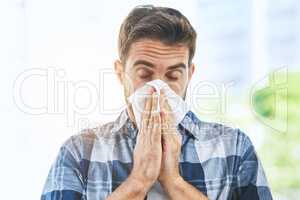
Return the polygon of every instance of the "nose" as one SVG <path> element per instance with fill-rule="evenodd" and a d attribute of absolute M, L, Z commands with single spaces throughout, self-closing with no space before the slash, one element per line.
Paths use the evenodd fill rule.
<path fill-rule="evenodd" d="M 157 80 L 157 79 L 161 80 L 166 83 L 169 87 L 177 93 L 178 92 L 181 90 L 181 87 L 178 82 L 172 82 L 165 77 L 160 75 L 154 75 L 156 76 L 152 76 L 151 82 L 153 80 Z"/>
<path fill-rule="evenodd" d="M 153 80 L 159 79 L 165 82 L 166 83 L 170 82 L 169 81 L 164 75 L 156 74 L 158 75 L 153 75 L 152 77 L 152 81 Z"/>
<path fill-rule="evenodd" d="M 159 79 L 163 81 L 164 81 L 163 78 L 164 78 L 163 75 L 162 75 L 158 73 L 154 74 L 153 73 L 152 80 L 154 80 Z"/>

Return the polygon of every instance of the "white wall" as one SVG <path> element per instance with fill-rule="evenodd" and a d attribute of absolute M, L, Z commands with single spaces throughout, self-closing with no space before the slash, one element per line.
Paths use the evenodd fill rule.
<path fill-rule="evenodd" d="M 1 177 L 2 199 L 39 199 L 46 176 L 60 146 L 67 138 L 86 126 L 106 122 L 115 118 L 124 104 L 122 89 L 113 73 L 113 62 L 117 55 L 117 34 L 121 22 L 128 13 L 134 6 L 142 4 L 150 4 L 175 7 L 187 16 L 197 29 L 199 41 L 195 61 L 197 65 L 196 72 L 191 87 L 199 81 L 208 80 L 224 82 L 232 80 L 251 80 L 260 78 L 259 74 L 264 74 L 268 66 L 258 66 L 265 63 L 266 58 L 262 56 L 261 43 L 264 39 L 263 21 L 258 20 L 260 16 L 264 16 L 266 4 L 260 4 L 256 1 L 246 1 L 252 5 L 246 18 L 252 24 L 248 31 L 244 40 L 252 46 L 248 56 L 250 63 L 244 72 L 243 65 L 239 68 L 222 68 L 222 62 L 216 62 L 216 51 L 220 57 L 226 55 L 226 48 L 239 48 L 233 45 L 223 46 L 210 37 L 212 32 L 222 33 L 222 29 L 215 29 L 212 22 L 217 24 L 218 20 L 208 19 L 207 14 L 214 17 L 214 9 L 209 13 L 204 13 L 206 4 L 210 1 L 183 1 L 177 0 L 153 1 L 120 1 L 112 0 L 108 1 L 88 0 L 1 0 L 0 5 L 0 30 L 1 102 L 0 107 L 2 124 L 0 146 L 1 163 L 0 168 Z M 236 84 L 233 91 L 234 98 L 240 94 L 247 95 L 244 88 L 250 88 L 250 81 L 245 81 L 243 88 Z M 221 14 L 228 15 L 230 10 L 226 10 L 230 5 L 225 4 L 218 7 Z M 227 67 L 236 59 L 226 63 Z M 236 108 L 232 108 L 230 112 L 236 112 Z M 254 136 L 254 142 L 260 139 Z M 241 100 L 233 100 L 234 104 Z M 225 21 L 222 27 L 227 27 Z M 241 7 L 246 6 L 241 3 Z"/>

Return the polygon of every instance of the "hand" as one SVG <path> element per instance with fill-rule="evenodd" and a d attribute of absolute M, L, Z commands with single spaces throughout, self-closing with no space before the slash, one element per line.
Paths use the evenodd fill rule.
<path fill-rule="evenodd" d="M 129 177 L 138 181 L 143 184 L 146 189 L 151 187 L 157 179 L 159 175 L 161 164 L 162 157 L 161 134 L 161 118 L 159 112 L 155 112 L 157 108 L 158 104 L 158 96 L 152 87 L 151 89 L 151 96 L 146 98 L 145 106 L 144 111 L 142 115 L 142 123 L 141 128 L 137 136 L 137 140 L 133 155 L 134 158 L 132 171 Z"/>
<path fill-rule="evenodd" d="M 177 131 L 174 116 L 168 103 L 163 91 L 161 91 L 161 98 L 160 102 L 162 127 L 162 160 L 160 173 L 158 179 L 162 186 L 166 186 L 172 184 L 181 178 L 179 171 L 179 161 L 181 150 L 181 135 Z"/>
<path fill-rule="evenodd" d="M 145 108 L 142 117 L 142 126 L 137 137 L 137 142 L 134 151 L 134 160 L 132 172 L 126 181 L 121 184 L 107 199 L 115 200 L 132 199 L 140 200 L 144 198 L 147 192 L 157 179 L 159 181 L 170 198 L 176 200 L 191 199 L 203 199 L 207 200 L 207 197 L 194 187 L 185 181 L 184 181 L 179 172 L 179 159 L 181 147 L 181 135 L 178 134 L 176 129 L 174 117 L 162 91 L 159 99 L 160 105 L 161 113 L 154 112 L 157 107 L 158 103 L 157 95 L 151 91 L 152 95 L 151 98 L 147 98 Z"/>

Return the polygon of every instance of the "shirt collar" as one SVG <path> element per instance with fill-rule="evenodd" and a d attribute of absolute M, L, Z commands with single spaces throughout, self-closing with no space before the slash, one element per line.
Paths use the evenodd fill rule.
<path fill-rule="evenodd" d="M 192 111 L 188 111 L 187 113 L 181 122 L 180 121 L 179 127 L 182 127 L 187 133 L 191 135 L 197 140 L 201 139 L 200 138 L 201 129 L 200 131 L 201 122 L 198 118 Z"/>
<path fill-rule="evenodd" d="M 200 126 L 201 122 L 197 117 L 192 111 L 188 111 L 184 118 L 183 119 L 178 126 L 178 131 L 182 134 L 192 135 L 195 139 L 199 139 L 200 130 Z M 131 138 L 134 139 L 136 136 L 138 131 L 135 127 L 133 123 L 128 114 L 127 108 L 125 108 L 120 114 L 116 120 L 112 129 L 112 132 L 117 133 L 115 132 L 120 132 L 127 135 Z"/>
<path fill-rule="evenodd" d="M 137 134 L 137 128 L 134 127 L 133 123 L 128 114 L 127 108 L 125 108 L 120 114 L 116 120 L 115 119 L 114 125 L 112 129 L 112 132 L 115 133 L 119 132 L 122 134 L 128 135 L 131 138 L 135 138 Z"/>

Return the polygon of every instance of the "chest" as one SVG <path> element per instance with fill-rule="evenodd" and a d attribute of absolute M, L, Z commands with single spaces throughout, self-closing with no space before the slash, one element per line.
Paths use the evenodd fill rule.
<path fill-rule="evenodd" d="M 233 173 L 234 169 L 234 161 L 227 158 L 213 158 L 213 156 L 218 154 L 221 149 L 210 149 L 205 152 L 205 147 L 201 146 L 195 146 L 194 143 L 186 142 L 182 148 L 180 159 L 179 168 L 181 176 L 190 184 L 206 195 L 211 199 L 227 198 L 230 195 L 231 189 L 235 181 L 235 177 Z M 87 173 L 86 190 L 86 195 L 88 199 L 99 200 L 103 200 L 125 181 L 130 174 L 133 166 L 133 154 L 134 144 L 124 144 L 117 146 L 120 148 L 113 148 L 109 151 L 105 151 L 105 154 L 99 153 L 94 153 L 97 158 L 102 155 L 101 159 L 91 161 L 88 165 L 89 165 Z M 157 181 L 148 192 L 147 199 L 158 200 L 163 200 L 168 199 L 165 192 L 159 183 Z M 209 159 L 203 162 L 203 156 L 211 157 L 214 159 Z"/>

